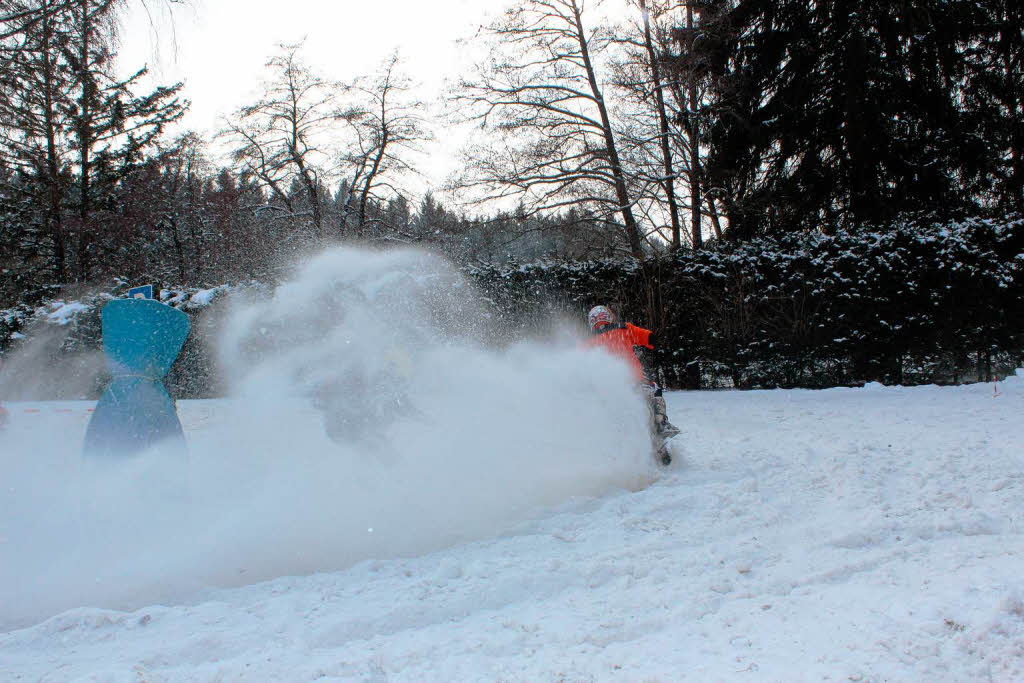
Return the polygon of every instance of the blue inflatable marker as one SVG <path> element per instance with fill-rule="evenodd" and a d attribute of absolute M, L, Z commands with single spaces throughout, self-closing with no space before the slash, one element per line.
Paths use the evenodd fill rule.
<path fill-rule="evenodd" d="M 96 407 L 86 431 L 83 452 L 86 457 L 127 456 L 139 453 L 154 445 L 166 442 L 185 454 L 184 434 L 173 403 L 162 381 L 180 352 L 189 332 L 190 324 L 187 314 L 152 299 L 133 298 L 111 301 L 102 310 L 102 341 L 111 380 Z"/>

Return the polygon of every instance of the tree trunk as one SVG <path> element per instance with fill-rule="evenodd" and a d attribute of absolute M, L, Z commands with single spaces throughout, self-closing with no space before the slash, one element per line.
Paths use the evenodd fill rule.
<path fill-rule="evenodd" d="M 78 129 L 80 161 L 80 220 L 78 242 L 78 279 L 83 282 L 89 279 L 89 260 L 87 252 L 90 240 L 90 155 L 92 143 L 91 119 L 92 111 L 91 105 L 92 89 L 90 70 L 91 49 L 90 45 L 91 27 L 89 7 L 91 0 L 80 0 L 81 14 L 80 58 L 79 73 L 81 91 Z"/>
<path fill-rule="evenodd" d="M 714 197 L 710 196 L 708 198 L 708 210 L 712 220 L 712 224 L 715 232 L 716 237 L 720 242 L 723 238 L 723 232 L 719 215 L 715 202 Z"/>
<path fill-rule="evenodd" d="M 696 113 L 699 107 L 697 92 L 696 75 L 693 69 L 689 70 L 688 81 L 686 131 L 690 153 L 689 175 L 691 199 L 691 237 L 693 249 L 700 249 L 703 245 L 703 239 L 701 226 L 702 220 L 701 210 L 702 206 L 702 177 L 700 157 L 700 148 L 699 131 L 696 119 Z M 692 3 L 687 2 L 687 36 L 693 35 L 693 12 Z M 686 49 L 693 50 L 692 42 Z"/>
<path fill-rule="evenodd" d="M 300 155 L 294 153 L 293 157 L 297 167 L 304 186 L 306 190 L 311 209 L 314 227 L 318 236 L 323 237 L 323 218 L 319 195 L 316 184 L 308 168 Z"/>
<path fill-rule="evenodd" d="M 609 115 L 596 77 L 596 73 L 591 59 L 586 34 L 583 27 L 580 7 L 577 2 L 572 3 L 576 33 L 584 63 L 588 81 L 599 111 L 606 148 L 614 180 L 614 185 L 620 213 L 623 219 L 626 234 L 633 256 L 639 258 L 643 257 L 643 244 L 638 225 L 634 216 L 624 173 L 617 150 Z"/>
<path fill-rule="evenodd" d="M 183 246 L 180 237 L 178 224 L 176 214 L 172 211 L 168 217 L 168 220 L 171 228 L 172 236 L 178 267 L 180 281 L 184 284 L 187 280 L 185 255 Z"/>
<path fill-rule="evenodd" d="M 303 155 L 299 153 L 298 104 L 293 93 L 291 109 L 291 143 L 289 147 L 289 152 L 298 171 L 304 187 L 306 191 L 312 214 L 315 231 L 318 237 L 323 237 L 323 222 L 322 211 L 315 181 L 312 176 L 304 161 Z"/>
<path fill-rule="evenodd" d="M 42 36 L 41 55 L 43 70 L 44 121 L 46 142 L 46 177 L 45 182 L 47 197 L 47 230 L 53 243 L 55 267 L 58 281 L 62 283 L 67 282 L 66 257 L 66 247 L 62 211 L 63 202 L 57 144 L 56 117 L 54 97 L 55 80 L 54 67 L 51 57 L 51 41 L 52 35 L 49 4 L 48 0 L 44 0 L 42 7 Z"/>
<path fill-rule="evenodd" d="M 657 56 L 654 49 L 650 26 L 649 14 L 646 4 L 646 0 L 639 0 L 644 24 L 644 37 L 650 65 L 659 123 L 660 143 L 663 162 L 664 179 L 662 180 L 670 215 L 672 235 L 671 245 L 672 249 L 678 249 L 681 245 L 681 228 L 677 202 L 675 194 L 675 174 L 671 150 L 669 142 L 669 132 L 668 121 Z"/>
<path fill-rule="evenodd" d="M 193 258 L 195 265 L 194 269 L 197 282 L 202 282 L 204 273 L 203 266 L 205 251 L 202 236 L 204 229 L 202 225 L 198 231 L 196 228 L 196 220 L 194 216 L 189 222 L 189 227 L 190 233 L 193 239 L 194 249 L 193 248 L 194 256 Z M 198 220 L 205 224 L 205 218 L 201 215 Z"/>
<path fill-rule="evenodd" d="M 358 231 L 361 236 L 365 224 L 367 203 L 373 180 L 378 172 L 381 163 L 389 140 L 389 132 L 386 126 L 382 132 L 382 137 L 380 146 L 371 168 L 365 180 L 360 199 L 360 204 L 358 220 Z"/>

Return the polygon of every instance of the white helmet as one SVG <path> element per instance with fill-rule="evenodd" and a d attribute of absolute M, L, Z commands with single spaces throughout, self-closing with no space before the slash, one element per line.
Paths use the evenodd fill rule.
<path fill-rule="evenodd" d="M 593 307 L 588 314 L 588 321 L 592 331 L 597 329 L 602 326 L 613 324 L 616 320 L 615 314 L 606 306 L 601 305 Z"/>

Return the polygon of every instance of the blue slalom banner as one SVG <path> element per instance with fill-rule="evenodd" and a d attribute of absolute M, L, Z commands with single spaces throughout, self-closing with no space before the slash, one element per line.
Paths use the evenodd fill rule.
<path fill-rule="evenodd" d="M 135 298 L 110 301 L 101 311 L 103 347 L 111 380 L 98 403 L 86 431 L 83 452 L 86 457 L 125 456 L 137 454 L 157 444 L 162 444 L 185 453 L 184 435 L 174 404 L 163 383 L 163 379 L 178 356 L 190 330 L 190 321 L 185 313 L 152 299 Z"/>

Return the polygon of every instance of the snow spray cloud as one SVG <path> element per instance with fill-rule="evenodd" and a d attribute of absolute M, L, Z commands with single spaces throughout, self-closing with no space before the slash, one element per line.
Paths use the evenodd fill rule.
<path fill-rule="evenodd" d="M 523 342 L 498 350 L 487 348 L 489 314 L 470 284 L 440 258 L 418 251 L 375 252 L 344 249 L 320 254 L 264 300 L 238 301 L 222 328 L 221 367 L 234 390 L 231 400 L 179 402 L 191 453 L 186 464 L 154 454 L 107 468 L 66 466 L 67 453 L 80 447 L 52 434 L 19 433 L 20 457 L 0 456 L 1 475 L 15 502 L 0 511 L 0 624 L 37 619 L 73 606 L 92 605 L 125 608 L 157 602 L 194 599 L 203 586 L 241 584 L 278 576 L 339 569 L 365 559 L 413 555 L 506 532 L 516 524 L 571 499 L 644 486 L 653 476 L 644 405 L 633 390 L 627 368 L 600 353 L 580 350 L 577 340 Z"/>
<path fill-rule="evenodd" d="M 29 339 L 17 343 L 14 349 L 8 350 L 0 361 L 0 400 L 14 401 L 68 399 L 80 399 L 95 395 L 106 371 L 104 358 L 101 351 L 69 351 L 66 347 L 73 328 L 38 320 L 32 326 Z"/>

